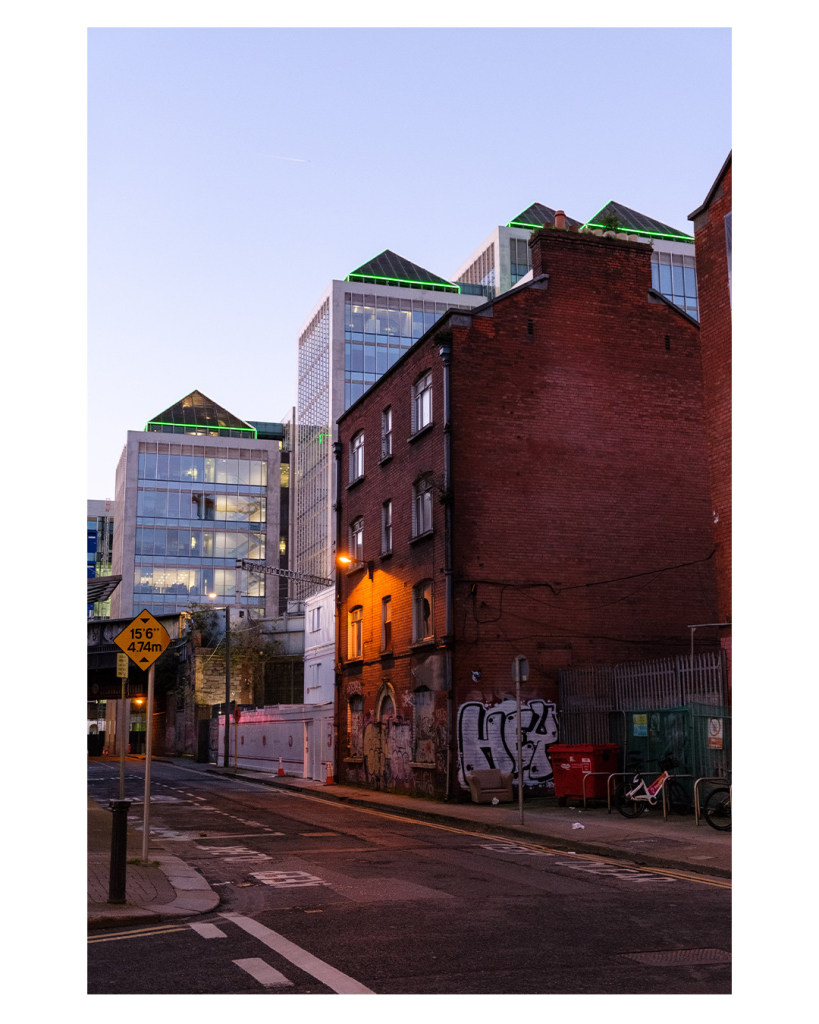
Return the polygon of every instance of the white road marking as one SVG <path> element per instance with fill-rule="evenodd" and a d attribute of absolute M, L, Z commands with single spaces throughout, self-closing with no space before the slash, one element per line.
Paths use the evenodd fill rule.
<path fill-rule="evenodd" d="M 211 923 L 193 923 L 189 926 L 201 936 L 206 939 L 219 938 L 227 937 L 225 933 L 215 925 Z"/>
<path fill-rule="evenodd" d="M 609 876 L 638 883 L 650 881 L 658 881 L 673 882 L 674 878 L 665 875 L 647 874 L 639 870 L 617 865 L 585 860 L 575 861 L 555 860 L 556 866 L 568 867 L 588 873 L 604 876 Z M 495 852 L 525 855 L 537 855 L 553 858 L 558 855 L 544 851 L 535 850 L 509 843 L 481 844 L 481 848 Z"/>
<path fill-rule="evenodd" d="M 265 987 L 282 986 L 292 986 L 293 982 L 273 968 L 260 958 L 233 959 L 236 965 L 249 974 L 256 980 Z"/>
<path fill-rule="evenodd" d="M 372 990 L 324 962 L 272 930 L 252 919 L 241 915 L 228 913 L 221 915 L 258 939 L 300 969 L 314 977 L 335 992 L 341 994 L 375 994 Z"/>
<path fill-rule="evenodd" d="M 250 875 L 267 885 L 275 887 L 286 888 L 323 885 L 328 884 L 319 878 L 303 871 L 285 871 L 277 870 L 254 873 Z"/>

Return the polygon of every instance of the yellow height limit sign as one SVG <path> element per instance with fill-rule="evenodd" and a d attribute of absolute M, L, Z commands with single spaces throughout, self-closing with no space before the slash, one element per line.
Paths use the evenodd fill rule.
<path fill-rule="evenodd" d="M 146 670 L 156 661 L 169 645 L 171 639 L 167 630 L 145 609 L 113 640 L 115 644 L 141 669 Z"/>

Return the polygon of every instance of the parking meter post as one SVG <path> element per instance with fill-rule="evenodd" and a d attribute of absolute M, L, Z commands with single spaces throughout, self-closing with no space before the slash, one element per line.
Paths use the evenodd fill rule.
<path fill-rule="evenodd" d="M 119 904 L 126 902 L 126 870 L 127 848 L 127 814 L 130 807 L 130 801 L 122 800 L 110 800 L 109 804 L 112 814 L 111 853 L 109 875 L 109 890 L 108 903 Z"/>

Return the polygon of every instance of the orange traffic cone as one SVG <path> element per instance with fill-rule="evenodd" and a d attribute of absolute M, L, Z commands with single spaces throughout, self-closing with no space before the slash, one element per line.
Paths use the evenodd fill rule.
<path fill-rule="evenodd" d="M 283 776 L 285 774 L 283 768 L 282 762 L 282 758 L 280 756 L 279 761 L 278 774 L 279 776 Z"/>
<path fill-rule="evenodd" d="M 332 763 L 328 762 L 327 765 L 327 772 L 326 777 L 325 784 L 328 785 L 334 784 L 333 772 L 332 767 Z"/>

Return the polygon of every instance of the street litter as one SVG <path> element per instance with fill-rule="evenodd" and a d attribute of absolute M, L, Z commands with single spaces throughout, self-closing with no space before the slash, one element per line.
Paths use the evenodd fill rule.
<path fill-rule="evenodd" d="M 584 829 L 585 827 L 584 825 L 578 822 L 574 822 L 572 826 L 573 829 Z"/>

